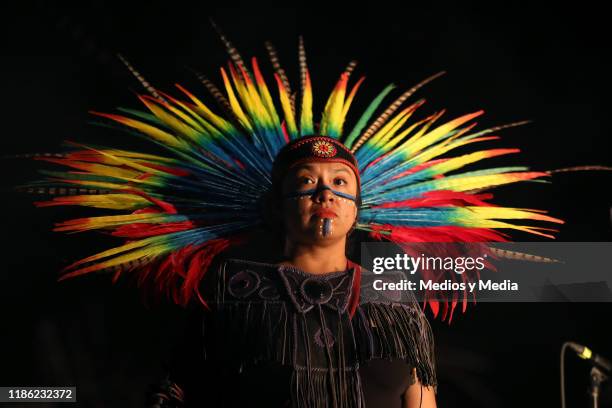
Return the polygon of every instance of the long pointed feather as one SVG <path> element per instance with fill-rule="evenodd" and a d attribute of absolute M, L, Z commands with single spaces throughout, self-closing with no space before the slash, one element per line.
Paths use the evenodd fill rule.
<path fill-rule="evenodd" d="M 411 96 L 424 85 L 445 74 L 446 72 L 442 71 L 431 76 L 420 82 L 405 92 L 390 105 L 358 139 L 355 143 L 354 149 L 356 150 L 385 123 L 392 114 Z"/>

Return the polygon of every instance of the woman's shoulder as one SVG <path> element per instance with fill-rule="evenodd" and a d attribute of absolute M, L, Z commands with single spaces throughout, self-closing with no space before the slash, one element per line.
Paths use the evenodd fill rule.
<path fill-rule="evenodd" d="M 409 285 L 401 284 L 407 280 L 403 273 L 399 272 L 397 274 L 392 272 L 383 274 L 377 274 L 361 266 L 360 269 L 360 304 L 372 304 L 372 303 L 384 305 L 403 305 L 411 307 L 418 307 L 416 292 L 410 289 Z"/>
<path fill-rule="evenodd" d="M 220 259 L 216 267 L 217 271 L 222 272 L 233 272 L 237 271 L 248 270 L 256 272 L 269 272 L 278 269 L 278 264 L 276 263 L 260 261 L 259 260 L 245 259 L 233 257 L 228 257 Z"/>
<path fill-rule="evenodd" d="M 206 293 L 209 299 L 216 299 L 225 298 L 225 294 L 228 293 L 238 299 L 246 299 L 263 285 L 269 286 L 271 281 L 276 280 L 276 271 L 278 268 L 278 264 L 231 257 L 223 257 L 215 260 L 215 262 L 211 265 L 201 281 L 199 286 L 202 293 Z"/>

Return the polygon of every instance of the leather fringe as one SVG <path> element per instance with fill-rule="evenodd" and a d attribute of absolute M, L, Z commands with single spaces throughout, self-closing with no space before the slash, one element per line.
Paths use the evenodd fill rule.
<path fill-rule="evenodd" d="M 417 305 L 409 305 L 401 303 L 363 303 L 358 309 L 353 321 L 356 326 L 355 333 L 361 333 L 361 337 L 356 340 L 362 344 L 360 360 L 365 361 L 373 359 L 390 359 L 397 358 L 402 359 L 415 368 L 421 384 L 428 386 L 437 386 L 435 367 L 434 341 L 431 328 L 425 316 Z"/>
<path fill-rule="evenodd" d="M 364 401 L 360 381 L 360 377 L 357 369 L 347 368 L 342 376 L 347 379 L 342 388 L 333 386 L 330 379 L 339 376 L 335 369 L 331 373 L 328 369 L 323 370 L 300 368 L 293 370 L 292 383 L 292 407 L 299 408 L 364 408 Z M 343 396 L 333 399 L 329 399 L 332 393 L 337 396 Z"/>

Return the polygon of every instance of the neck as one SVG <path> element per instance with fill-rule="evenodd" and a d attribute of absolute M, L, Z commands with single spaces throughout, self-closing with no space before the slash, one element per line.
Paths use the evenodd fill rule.
<path fill-rule="evenodd" d="M 308 273 L 315 274 L 320 274 L 343 271 L 347 268 L 347 259 L 345 254 L 346 246 L 346 237 L 343 239 L 325 246 L 313 244 L 293 244 L 288 241 L 285 250 L 285 260 L 280 264 L 294 266 Z"/>

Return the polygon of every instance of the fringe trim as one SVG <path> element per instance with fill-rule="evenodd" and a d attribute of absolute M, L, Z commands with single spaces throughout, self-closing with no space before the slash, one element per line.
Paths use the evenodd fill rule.
<path fill-rule="evenodd" d="M 292 317 L 289 313 L 288 307 L 294 308 L 285 302 L 267 301 L 260 302 L 232 302 L 216 304 L 213 312 L 209 313 L 208 321 L 204 324 L 210 326 L 205 331 L 205 354 L 210 355 L 223 349 L 238 365 L 246 365 L 272 361 L 285 365 L 293 365 L 293 352 L 294 334 L 292 328 Z"/>
<path fill-rule="evenodd" d="M 292 407 L 303 408 L 363 408 L 365 404 L 359 370 L 359 363 L 374 359 L 401 359 L 414 368 L 422 385 L 437 387 L 433 335 L 429 324 L 418 303 L 370 302 L 359 304 L 353 318 L 339 309 L 332 311 L 319 304 L 306 313 L 297 313 L 293 304 L 285 300 L 226 299 L 227 287 L 225 276 L 225 268 L 221 268 L 221 279 L 216 279 L 216 299 L 204 325 L 205 354 L 214 359 L 222 355 L 226 362 L 241 370 L 257 363 L 276 362 L 293 368 L 291 393 Z"/>
<path fill-rule="evenodd" d="M 397 303 L 363 303 L 357 310 L 353 323 L 355 327 L 354 331 L 358 337 L 357 341 L 360 343 L 361 362 L 373 359 L 402 359 L 415 368 L 418 377 L 422 385 L 437 387 L 435 364 L 434 342 L 431 327 L 418 305 L 409 305 Z"/>
<path fill-rule="evenodd" d="M 339 373 L 338 370 L 295 368 L 292 377 L 292 407 L 299 408 L 365 408 L 365 403 L 359 373 L 357 369 L 346 369 Z M 332 381 L 332 379 L 340 377 L 345 378 L 343 382 Z"/>
<path fill-rule="evenodd" d="M 365 403 L 360 379 L 358 357 L 354 354 L 355 344 L 352 325 L 348 321 L 343 325 L 340 319 L 349 317 L 339 311 L 333 312 L 338 320 L 332 324 L 328 319 L 331 315 L 325 316 L 320 306 L 306 314 L 295 313 L 293 305 L 287 302 L 245 302 L 217 303 L 214 311 L 208 315 L 209 325 L 204 332 L 208 337 L 205 343 L 205 353 L 213 358 L 219 355 L 230 357 L 235 367 L 246 367 L 262 362 L 272 361 L 292 367 L 291 390 L 292 408 L 363 408 Z M 315 345 L 309 325 L 314 323 L 313 319 L 318 320 L 322 332 L 320 341 L 327 346 L 322 349 Z M 333 343 L 326 337 L 328 332 L 334 335 Z M 354 356 L 347 361 L 346 352 Z M 344 347 L 350 347 L 350 351 Z"/>

